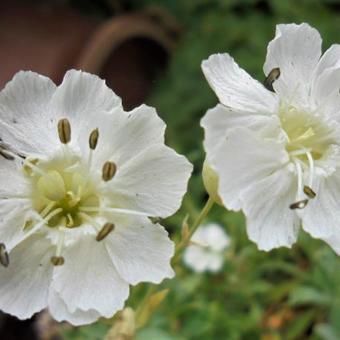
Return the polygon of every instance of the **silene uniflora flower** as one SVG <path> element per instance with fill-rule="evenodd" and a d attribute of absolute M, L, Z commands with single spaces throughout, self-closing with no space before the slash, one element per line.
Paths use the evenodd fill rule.
<path fill-rule="evenodd" d="M 266 79 L 264 85 L 254 79 L 237 65 L 231 56 L 227 54 L 212 55 L 202 63 L 202 69 L 210 85 L 217 95 L 221 103 L 209 110 L 201 123 L 205 130 L 205 146 L 208 162 L 219 177 L 219 194 L 225 206 L 234 210 L 243 210 L 247 219 L 247 228 L 250 239 L 257 243 L 260 249 L 267 250 L 281 246 L 290 247 L 296 240 L 300 225 L 314 237 L 326 240 L 336 251 L 340 252 L 340 145 L 340 45 L 333 45 L 321 56 L 321 38 L 317 30 L 304 23 L 299 25 L 293 24 L 277 26 L 275 38 L 269 43 L 264 68 Z"/>
<path fill-rule="evenodd" d="M 96 76 L 72 70 L 67 72 L 61 85 L 57 87 L 50 79 L 32 72 L 19 72 L 0 94 L 0 263 L 0 309 L 21 319 L 28 318 L 47 306 L 55 320 L 65 320 L 77 325 L 94 322 L 100 317 L 110 317 L 124 305 L 129 293 L 129 285 L 144 281 L 157 283 L 174 275 L 169 263 L 175 249 L 163 226 L 151 223 L 149 217 L 165 217 L 174 213 L 180 205 L 192 167 L 186 159 L 164 145 L 164 135 L 165 125 L 153 108 L 143 105 L 129 112 L 124 111 L 120 99 Z"/>
<path fill-rule="evenodd" d="M 190 245 L 185 250 L 183 259 L 186 265 L 198 273 L 206 271 L 217 272 L 223 267 L 224 252 L 229 244 L 229 239 L 223 228 L 219 225 L 215 223 L 209 223 L 198 228 L 196 232 L 192 236 Z"/>

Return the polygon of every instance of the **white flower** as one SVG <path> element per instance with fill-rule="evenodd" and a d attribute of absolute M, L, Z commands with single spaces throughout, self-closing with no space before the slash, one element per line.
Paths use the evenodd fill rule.
<path fill-rule="evenodd" d="M 267 250 L 281 246 L 290 247 L 296 240 L 300 225 L 314 237 L 334 241 L 332 246 L 339 251 L 340 245 L 335 245 L 333 235 L 338 235 L 340 231 L 340 84 L 340 45 L 332 45 L 321 58 L 321 38 L 318 31 L 306 24 L 277 25 L 275 38 L 269 43 L 264 69 L 267 89 L 238 66 L 228 54 L 213 55 L 202 63 L 203 71 L 209 83 L 216 93 L 221 103 L 207 112 L 201 123 L 205 130 L 205 139 L 204 143 L 209 163 L 219 176 L 219 193 L 226 207 L 235 210 L 243 209 L 247 219 L 247 228 L 250 239 L 257 243 L 260 249 Z"/>
<path fill-rule="evenodd" d="M 209 223 L 198 228 L 191 238 L 191 243 L 185 250 L 183 257 L 184 261 L 188 267 L 192 268 L 195 272 L 205 272 L 203 271 L 218 272 L 223 266 L 224 251 L 229 243 L 229 239 L 222 227 L 215 223 Z"/>
<path fill-rule="evenodd" d="M 165 125 L 154 109 L 143 105 L 129 112 L 123 110 L 120 99 L 96 76 L 73 70 L 67 72 L 61 85 L 57 87 L 49 78 L 30 72 L 19 72 L 0 94 L 0 135 L 1 139 L 0 180 L 0 261 L 4 266 L 0 268 L 0 309 L 21 319 L 28 318 L 47 306 L 56 320 L 66 320 L 76 325 L 90 323 L 102 316 L 110 317 L 124 305 L 129 293 L 129 285 L 144 281 L 157 283 L 174 275 L 169 263 L 175 249 L 166 232 L 159 224 L 152 224 L 148 217 L 166 217 L 172 214 L 179 208 L 192 167 L 186 159 L 164 145 L 164 135 Z"/>

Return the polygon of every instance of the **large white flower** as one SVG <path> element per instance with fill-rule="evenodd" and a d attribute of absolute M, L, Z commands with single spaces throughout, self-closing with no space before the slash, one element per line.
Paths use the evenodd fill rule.
<path fill-rule="evenodd" d="M 120 99 L 96 76 L 73 70 L 67 72 L 61 85 L 57 87 L 50 79 L 31 72 L 19 72 L 0 94 L 0 261 L 3 265 L 0 269 L 0 309 L 21 319 L 28 318 L 47 306 L 56 320 L 66 320 L 76 325 L 93 322 L 101 316 L 110 317 L 124 305 L 129 293 L 129 285 L 144 281 L 157 283 L 174 275 L 169 263 L 174 251 L 174 247 L 163 227 L 150 222 L 149 217 L 166 217 L 172 214 L 179 208 L 192 168 L 187 160 L 164 145 L 164 135 L 165 125 L 154 109 L 143 105 L 128 113 L 123 110 Z"/>
<path fill-rule="evenodd" d="M 215 223 L 211 223 L 200 226 L 191 238 L 191 243 L 185 250 L 183 257 L 183 259 L 187 266 L 200 273 L 206 271 L 217 272 L 223 267 L 224 251 L 229 243 L 229 239 L 224 230 L 221 226 Z"/>
<path fill-rule="evenodd" d="M 228 54 L 219 54 L 213 55 L 202 63 L 203 71 L 208 81 L 220 100 L 220 104 L 208 111 L 201 123 L 205 130 L 205 139 L 204 143 L 209 163 L 219 176 L 219 193 L 226 207 L 235 210 L 243 209 L 247 219 L 247 228 L 250 239 L 257 243 L 260 249 L 267 250 L 281 246 L 290 247 L 296 240 L 300 225 L 313 236 L 331 243 L 335 251 L 340 249 L 334 243 L 334 236 L 340 233 L 340 45 L 332 45 L 321 58 L 321 38 L 318 31 L 306 24 L 277 25 L 275 38 L 269 43 L 264 69 L 266 77 L 265 87 L 240 68 Z"/>

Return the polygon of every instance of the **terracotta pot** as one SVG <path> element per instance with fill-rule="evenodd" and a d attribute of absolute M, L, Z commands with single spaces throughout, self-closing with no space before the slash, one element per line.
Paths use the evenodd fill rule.
<path fill-rule="evenodd" d="M 103 22 L 80 14 L 66 7 L 52 7 L 27 5 L 10 2 L 0 3 L 0 89 L 18 70 L 32 70 L 51 77 L 56 83 L 60 83 L 65 71 L 71 68 L 82 69 L 99 75 L 106 79 L 108 84 L 123 100 L 124 106 L 129 109 L 143 102 L 147 96 L 159 72 L 165 68 L 175 43 L 178 30 L 172 19 L 162 12 L 157 11 L 135 13 L 118 16 Z"/>

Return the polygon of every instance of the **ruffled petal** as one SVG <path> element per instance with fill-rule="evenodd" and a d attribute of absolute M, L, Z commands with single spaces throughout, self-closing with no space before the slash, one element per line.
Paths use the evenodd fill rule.
<path fill-rule="evenodd" d="M 289 208 L 290 204 L 295 201 L 297 184 L 293 173 L 289 171 L 286 167 L 275 172 L 262 179 L 257 181 L 245 191 L 241 194 L 242 206 L 247 222 L 247 230 L 249 238 L 257 244 L 259 249 L 268 251 L 274 248 L 285 246 L 290 248 L 296 240 L 300 224 L 300 220 L 294 211 Z"/>
<path fill-rule="evenodd" d="M 268 45 L 266 60 L 264 66 L 264 72 L 266 76 L 275 68 L 280 68 L 280 77 L 274 82 L 273 86 L 275 90 L 281 98 L 291 104 L 302 106 L 308 105 L 311 82 L 313 75 L 321 54 L 321 45 L 322 41 L 319 32 L 305 23 L 299 25 L 293 24 L 286 25 L 282 24 L 276 26 L 276 32 L 275 37 Z"/>
<path fill-rule="evenodd" d="M 124 280 L 134 285 L 140 282 L 148 282 L 159 283 L 164 279 L 173 277 L 174 273 L 170 265 L 170 260 L 174 253 L 174 244 L 169 238 L 168 234 L 163 227 L 158 224 L 152 224 L 146 217 L 130 217 L 123 223 L 117 223 L 114 231 L 106 238 L 105 243 L 114 264 L 117 270 Z"/>
<path fill-rule="evenodd" d="M 23 175 L 22 168 L 22 163 L 16 160 L 9 160 L 3 159 L 0 154 L 0 200 L 4 198 L 23 198 L 28 197 L 29 191 L 29 183 Z"/>
<path fill-rule="evenodd" d="M 66 118 L 70 121 L 72 132 L 72 138 L 71 142 L 78 139 L 78 136 L 83 125 L 87 125 L 89 119 L 98 117 L 100 120 L 100 114 L 104 112 L 110 112 L 116 108 L 121 106 L 121 99 L 109 88 L 107 86 L 104 80 L 95 75 L 76 70 L 70 70 L 65 75 L 62 84 L 57 89 L 51 100 L 51 106 L 59 118 Z M 88 144 L 88 139 L 84 143 Z"/>
<path fill-rule="evenodd" d="M 230 209 L 237 210 L 241 208 L 239 199 L 242 192 L 255 183 L 265 178 L 288 162 L 288 156 L 284 146 L 284 142 L 261 138 L 251 131 L 243 128 L 234 128 L 225 138 L 216 152 L 210 155 L 210 163 L 219 176 L 219 193 L 226 207 Z"/>
<path fill-rule="evenodd" d="M 340 227 L 340 211 L 339 207 L 340 197 L 340 171 L 338 170 L 331 175 L 332 176 L 315 178 L 313 188 L 316 193 L 316 197 L 309 201 L 308 205 L 304 209 L 299 212 L 302 219 L 302 223 L 303 229 L 309 233 L 314 237 L 319 238 L 327 237 L 339 233 Z"/>
<path fill-rule="evenodd" d="M 159 117 L 155 109 L 146 105 L 142 105 L 129 112 L 125 112 L 122 108 L 116 108 L 111 114 L 99 113 L 89 117 L 87 125 L 83 124 L 78 143 L 82 149 L 83 154 L 87 156 L 89 152 L 88 142 L 90 133 L 97 128 L 99 135 L 97 147 L 93 155 L 93 163 L 98 164 L 100 169 L 104 162 L 111 159 L 120 167 L 152 145 L 157 144 L 164 144 L 165 123 Z"/>
<path fill-rule="evenodd" d="M 212 89 L 214 90 L 221 103 L 233 109 L 264 114 L 265 113 L 269 114 L 277 112 L 278 100 L 275 94 L 269 91 L 260 83 L 252 78 L 249 74 L 239 67 L 232 57 L 228 54 L 214 54 L 202 62 L 202 69 L 205 76 Z"/>
<path fill-rule="evenodd" d="M 188 162 L 186 158 L 178 154 L 173 150 L 161 144 L 150 147 L 120 168 L 118 165 L 117 172 L 113 179 L 109 182 L 104 184 L 109 191 L 110 201 L 113 206 L 121 207 L 144 212 L 151 216 L 166 217 L 174 213 L 180 207 L 183 196 L 187 189 L 187 185 L 192 169 L 192 165 Z"/>
<path fill-rule="evenodd" d="M 65 259 L 65 264 L 55 269 L 53 277 L 52 287 L 58 294 L 65 304 L 68 311 L 72 314 L 80 310 L 85 312 L 90 311 L 94 311 L 105 317 L 112 317 L 114 313 L 123 308 L 125 301 L 129 294 L 129 290 L 128 283 L 121 278 L 114 267 L 109 255 L 103 244 L 96 241 L 94 235 L 85 235 L 68 247 L 62 252 Z"/>
<path fill-rule="evenodd" d="M 9 255 L 10 263 L 7 268 L 0 267 L 0 309 L 21 319 L 26 319 L 31 317 L 34 313 L 38 312 L 47 306 L 48 295 L 48 291 L 52 276 L 53 267 L 50 262 L 50 258 L 52 255 L 53 248 L 47 239 L 39 235 L 34 235 L 23 242 L 11 251 Z"/>
<path fill-rule="evenodd" d="M 277 116 L 271 116 L 259 114 L 255 114 L 238 111 L 233 110 L 222 105 L 218 104 L 215 108 L 209 109 L 201 121 L 201 125 L 204 129 L 205 134 L 204 145 L 209 160 L 211 154 L 215 152 L 226 137 L 230 129 L 242 127 L 246 128 L 258 134 L 268 137 L 272 136 L 279 131 L 280 124 Z"/>
<path fill-rule="evenodd" d="M 48 78 L 29 71 L 20 71 L 14 77 L 0 93 L 0 130 L 2 143 L 16 151 L 25 154 L 43 156 L 57 145 L 56 132 L 56 118 L 54 113 L 49 104 L 50 100 L 56 89 L 55 84 Z"/>
<path fill-rule="evenodd" d="M 49 295 L 48 303 L 50 312 L 54 319 L 59 322 L 66 321 L 70 323 L 75 326 L 79 326 L 89 324 L 95 322 L 100 318 L 100 314 L 96 311 L 92 310 L 87 311 L 77 310 L 71 314 L 69 311 L 66 304 L 64 302 L 53 289 L 51 289 Z"/>

